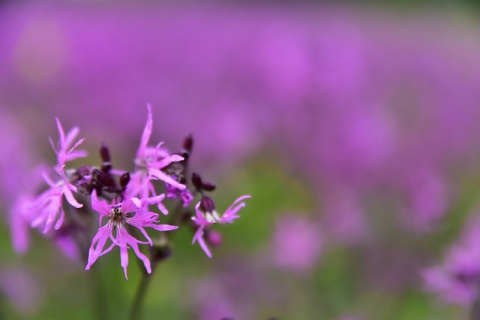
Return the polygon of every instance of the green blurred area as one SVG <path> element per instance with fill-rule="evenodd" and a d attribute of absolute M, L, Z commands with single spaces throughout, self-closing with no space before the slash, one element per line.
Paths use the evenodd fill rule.
<path fill-rule="evenodd" d="M 191 245 L 192 233 L 188 228 L 177 230 L 173 240 L 173 256 L 159 266 L 152 276 L 144 306 L 144 319 L 196 319 L 195 287 L 200 279 L 215 279 L 219 274 L 228 272 L 228 261 L 233 258 L 236 265 L 247 265 L 267 252 L 276 217 L 286 212 L 313 214 L 320 200 L 302 180 L 265 156 L 251 160 L 245 167 L 240 168 L 230 175 L 223 175 L 218 185 L 222 186 L 214 195 L 219 209 L 224 208 L 239 194 L 252 193 L 251 197 L 236 224 L 219 227 L 225 238 L 221 248 L 213 251 L 214 259 L 208 259 L 198 245 Z M 273 316 L 283 319 L 336 319 L 345 314 L 357 315 L 362 319 L 422 320 L 463 319 L 465 312 L 456 307 L 442 305 L 432 296 L 423 291 L 421 282 L 397 290 L 388 290 L 378 283 L 370 283 L 366 268 L 366 247 L 333 247 L 326 249 L 319 264 L 311 274 L 302 276 L 273 268 L 260 267 L 256 272 L 268 283 L 267 292 L 282 293 L 281 303 L 271 302 L 254 291 L 242 300 L 256 310 L 257 319 L 267 319 Z M 125 280 L 119 259 L 119 253 L 117 248 L 97 261 L 90 271 L 84 271 L 84 266 L 78 262 L 68 261 L 48 240 L 33 232 L 32 247 L 24 257 L 19 258 L 12 250 L 7 226 L 3 224 L 1 228 L 0 243 L 1 266 L 3 270 L 24 267 L 33 274 L 39 288 L 39 307 L 33 311 L 17 310 L 7 297 L 3 297 L 2 312 L 4 319 L 126 319 L 141 276 L 136 256 L 130 253 L 129 280 Z M 479 198 L 480 174 L 463 182 L 462 195 L 439 231 L 421 240 L 406 241 L 400 238 L 393 240 L 387 237 L 379 242 L 386 250 L 402 249 L 414 255 L 422 256 L 434 251 L 440 259 L 442 251 L 457 234 L 467 213 Z"/>

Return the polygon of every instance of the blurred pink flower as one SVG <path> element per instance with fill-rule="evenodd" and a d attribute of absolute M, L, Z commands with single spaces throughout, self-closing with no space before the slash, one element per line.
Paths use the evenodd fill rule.
<path fill-rule="evenodd" d="M 330 185 L 329 192 L 323 193 L 324 199 L 322 223 L 325 234 L 328 238 L 333 240 L 339 243 L 352 245 L 357 243 L 367 235 L 370 227 L 366 218 L 365 213 L 359 203 L 355 192 L 346 190 L 343 188 L 335 188 Z"/>
<path fill-rule="evenodd" d="M 401 193 L 405 194 L 406 200 L 404 206 L 401 210 L 401 220 L 412 229 L 420 232 L 431 231 L 447 213 L 449 203 L 453 197 L 453 193 L 446 180 L 431 167 L 427 167 L 419 165 L 415 168 L 410 169 L 405 174 L 404 183 L 405 190 Z"/>
<path fill-rule="evenodd" d="M 64 220 L 63 195 L 69 204 L 76 208 L 84 206 L 77 201 L 72 194 L 77 192 L 77 188 L 69 181 L 69 173 L 65 169 L 66 162 L 71 161 L 77 158 L 86 156 L 86 152 L 81 150 L 75 150 L 83 141 L 83 139 L 79 140 L 72 146 L 71 146 L 79 131 L 77 127 L 72 128 L 70 132 L 66 136 L 59 120 L 56 119 L 58 129 L 60 137 L 60 141 L 56 147 L 50 138 L 50 142 L 57 155 L 57 164 L 55 167 L 56 175 L 56 179 L 51 179 L 44 171 L 43 176 L 50 188 L 45 191 L 36 198 L 30 205 L 30 210 L 35 212 L 36 217 L 31 222 L 32 227 L 44 226 L 44 233 L 48 232 L 56 221 L 54 229 L 58 231 Z"/>
<path fill-rule="evenodd" d="M 474 215 L 468 220 L 458 242 L 453 245 L 448 252 L 443 263 L 439 265 L 426 269 L 423 274 L 427 289 L 439 295 L 441 299 L 448 303 L 464 305 L 468 305 L 478 298 L 480 281 L 480 247 L 478 244 L 480 241 L 480 216 Z"/>
<path fill-rule="evenodd" d="M 290 214 L 279 217 L 276 222 L 271 248 L 274 262 L 277 267 L 292 271 L 300 275 L 304 274 L 310 270 L 318 263 L 323 247 L 323 235 L 319 226 L 304 216 Z"/>
<path fill-rule="evenodd" d="M 18 312 L 19 312 L 26 318 L 31 318 L 38 310 L 42 297 L 42 290 L 39 283 L 36 280 L 30 271 L 18 266 L 14 267 L 2 268 L 0 275 L 0 289 L 2 292 L 12 304 Z"/>

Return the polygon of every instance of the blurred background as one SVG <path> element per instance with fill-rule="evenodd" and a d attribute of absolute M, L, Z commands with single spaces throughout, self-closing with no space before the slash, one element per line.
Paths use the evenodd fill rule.
<path fill-rule="evenodd" d="M 210 261 L 197 245 L 191 246 L 192 232 L 180 229 L 173 242 L 173 256 L 155 272 L 145 303 L 145 319 L 293 319 L 361 320 L 372 319 L 467 319 L 476 294 L 461 299 L 455 293 L 476 292 L 476 287 L 450 267 L 431 282 L 425 272 L 449 257 L 449 250 L 457 245 L 467 225 L 474 225 L 480 192 L 480 49 L 478 9 L 474 1 L 425 3 L 388 1 L 359 3 L 274 2 L 36 1 L 4 1 L 0 3 L 0 214 L 0 319 L 126 319 L 141 275 L 132 257 L 128 282 L 124 279 L 117 250 L 96 262 L 95 273 L 85 272 L 83 263 L 65 255 L 50 241 L 32 229 L 30 250 L 19 256 L 12 247 L 8 214 L 16 199 L 36 181 L 31 172 L 40 163 L 54 164 L 55 159 L 47 138 L 57 139 L 54 116 L 60 117 L 65 129 L 78 125 L 90 156 L 86 163 L 99 165 L 99 143 L 108 143 L 115 167 L 130 169 L 147 115 L 146 103 L 152 103 L 154 124 L 152 143 L 162 141 L 173 151 L 180 149 L 183 138 L 191 132 L 195 139 L 191 168 L 219 185 L 213 196 L 222 212 L 240 195 L 252 194 L 237 223 L 219 228 L 224 240 Z M 480 269 L 479 259 L 465 263 Z M 480 223 L 472 237 L 480 240 Z M 454 293 L 454 299 L 445 298 L 443 290 Z"/>

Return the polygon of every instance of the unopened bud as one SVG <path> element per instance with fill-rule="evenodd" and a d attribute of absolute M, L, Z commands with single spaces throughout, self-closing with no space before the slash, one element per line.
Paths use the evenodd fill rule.
<path fill-rule="evenodd" d="M 193 146 L 193 138 L 192 134 L 190 134 L 184 139 L 183 144 L 183 149 L 187 151 L 189 153 L 191 153 Z"/>
<path fill-rule="evenodd" d="M 202 185 L 202 189 L 206 191 L 214 191 L 216 188 L 216 184 L 212 182 L 203 182 Z"/>
<path fill-rule="evenodd" d="M 81 177 L 86 176 L 90 174 L 90 167 L 86 165 L 79 167 L 76 171 Z"/>
<path fill-rule="evenodd" d="M 150 248 L 150 250 L 151 258 L 152 262 L 159 262 L 167 259 L 171 256 L 172 252 L 171 247 L 167 244 L 159 246 L 155 245 Z"/>
<path fill-rule="evenodd" d="M 104 187 L 110 188 L 115 186 L 115 182 L 110 175 L 100 170 L 96 169 L 95 168 L 94 172 L 96 180 Z"/>
<path fill-rule="evenodd" d="M 109 162 L 111 161 L 110 154 L 108 147 L 107 148 L 106 144 L 102 143 L 100 150 L 100 152 L 101 158 L 103 162 Z"/>
<path fill-rule="evenodd" d="M 127 172 L 123 174 L 122 174 L 120 178 L 120 185 L 123 191 L 125 189 L 128 184 L 130 180 L 130 174 L 131 173 Z"/>
<path fill-rule="evenodd" d="M 221 233 L 216 230 L 211 230 L 211 229 L 205 234 L 205 238 L 208 243 L 209 244 L 214 247 L 218 247 L 221 246 L 223 239 L 223 237 Z"/>
<path fill-rule="evenodd" d="M 196 189 L 201 190 L 202 188 L 202 179 L 198 173 L 194 172 L 193 172 L 191 177 L 192 183 Z"/>
<path fill-rule="evenodd" d="M 201 198 L 200 205 L 200 209 L 204 212 L 212 212 L 215 210 L 215 206 L 214 202 L 210 197 L 204 196 Z"/>

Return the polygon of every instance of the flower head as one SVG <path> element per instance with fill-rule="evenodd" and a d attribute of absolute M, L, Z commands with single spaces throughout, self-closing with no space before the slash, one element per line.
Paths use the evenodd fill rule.
<path fill-rule="evenodd" d="M 75 150 L 85 139 L 80 139 L 71 147 L 73 143 L 79 132 L 79 127 L 74 127 L 70 130 L 66 136 L 65 135 L 63 128 L 58 118 L 56 118 L 57 128 L 59 132 L 59 140 L 56 147 L 51 139 L 49 139 L 51 145 L 57 155 L 57 164 L 56 169 L 59 174 L 63 173 L 66 162 L 82 157 L 86 157 L 87 155 L 86 151 L 82 150 Z"/>
<path fill-rule="evenodd" d="M 44 233 L 47 233 L 55 223 L 54 229 L 58 230 L 62 224 L 64 219 L 64 212 L 62 205 L 64 196 L 69 204 L 78 209 L 83 206 L 74 198 L 73 193 L 77 193 L 77 188 L 69 181 L 70 173 L 65 170 L 66 162 L 73 160 L 77 158 L 86 156 L 86 152 L 81 150 L 74 151 L 83 141 L 82 138 L 71 147 L 79 131 L 75 126 L 66 136 L 59 120 L 56 120 L 60 138 L 56 148 L 51 139 L 49 139 L 52 146 L 57 155 L 57 164 L 54 168 L 56 172 L 55 178 L 51 178 L 45 171 L 42 175 L 49 186 L 49 188 L 41 194 L 31 203 L 30 210 L 36 212 L 36 217 L 32 219 L 32 227 L 44 226 Z"/>
<path fill-rule="evenodd" d="M 152 114 L 150 105 L 148 105 L 148 115 L 146 124 L 144 129 L 139 147 L 134 161 L 138 170 L 134 173 L 127 189 L 128 196 L 133 196 L 147 197 L 150 195 L 156 195 L 151 181 L 152 179 L 164 181 L 166 184 L 171 185 L 177 189 L 184 190 L 186 186 L 178 182 L 173 178 L 161 170 L 165 168 L 173 162 L 177 162 L 185 159 L 178 155 L 172 155 L 165 149 L 161 147 L 163 143 L 161 142 L 154 147 L 148 146 L 153 126 Z"/>
<path fill-rule="evenodd" d="M 193 239 L 192 244 L 193 244 L 197 241 L 208 257 L 212 257 L 211 253 L 203 237 L 205 228 L 209 227 L 213 224 L 219 223 L 221 224 L 232 223 L 235 219 L 239 218 L 238 214 L 239 210 L 245 206 L 245 203 L 241 201 L 252 197 L 249 195 L 245 195 L 236 199 L 233 203 L 224 213 L 221 218 L 215 209 L 215 205 L 212 199 L 206 196 L 203 196 L 200 202 L 195 207 L 196 213 L 196 217 L 192 217 L 192 219 L 198 227 Z"/>
<path fill-rule="evenodd" d="M 167 231 L 177 229 L 177 226 L 157 224 L 158 215 L 152 212 L 148 212 L 148 204 L 158 203 L 164 198 L 161 196 L 150 199 L 145 199 L 131 198 L 116 204 L 109 204 L 105 201 L 98 199 L 95 190 L 92 193 L 92 208 L 99 213 L 99 224 L 101 225 L 103 218 L 107 218 L 107 222 L 104 226 L 100 227 L 92 242 L 89 252 L 88 262 L 86 268 L 87 271 L 99 257 L 109 252 L 117 245 L 120 250 L 121 266 L 123 267 L 125 275 L 127 279 L 128 253 L 129 246 L 133 249 L 138 258 L 143 261 L 145 267 L 148 273 L 152 273 L 149 259 L 140 251 L 138 244 L 148 244 L 152 245 L 152 241 L 144 228 L 149 227 L 159 231 Z M 130 235 L 126 228 L 128 224 L 140 230 L 147 240 L 147 242 L 141 241 Z M 104 248 L 108 239 L 113 243 L 106 249 Z"/>

